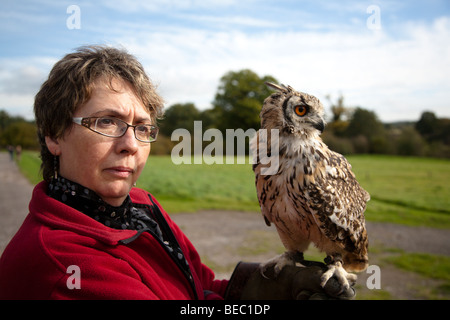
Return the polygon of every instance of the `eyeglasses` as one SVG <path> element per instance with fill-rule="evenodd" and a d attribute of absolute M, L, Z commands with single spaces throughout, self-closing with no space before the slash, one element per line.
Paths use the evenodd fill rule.
<path fill-rule="evenodd" d="M 135 138 L 140 141 L 148 143 L 156 141 L 159 129 L 159 128 L 153 125 L 147 124 L 135 125 L 131 125 L 119 119 L 111 117 L 74 117 L 73 122 L 77 124 L 85 127 L 99 134 L 110 137 L 117 138 L 121 137 L 125 134 L 129 127 L 133 127 Z"/>

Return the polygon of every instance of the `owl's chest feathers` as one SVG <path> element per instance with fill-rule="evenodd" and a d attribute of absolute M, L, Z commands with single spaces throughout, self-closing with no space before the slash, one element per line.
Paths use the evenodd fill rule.
<path fill-rule="evenodd" d="M 329 166 L 327 160 L 329 150 L 320 139 L 316 140 L 303 141 L 296 139 L 280 139 L 279 152 L 278 151 L 279 163 L 279 169 L 277 174 L 270 176 L 266 176 L 263 189 L 263 193 L 267 207 L 271 214 L 273 223 L 277 224 L 281 221 L 297 221 L 294 225 L 303 229 L 305 233 L 311 233 L 310 226 L 315 225 L 308 204 L 307 198 L 304 191 L 310 188 L 314 188 L 317 179 L 323 179 L 328 173 Z M 287 224 L 283 228 L 286 232 L 291 233 Z"/>
<path fill-rule="evenodd" d="M 278 152 L 280 166 L 278 174 L 294 188 L 294 182 L 305 187 L 312 183 L 315 183 L 316 178 L 322 178 L 326 175 L 326 171 L 328 166 L 329 150 L 325 144 L 319 139 L 308 140 L 306 141 L 295 139 L 280 140 L 279 154 Z"/>

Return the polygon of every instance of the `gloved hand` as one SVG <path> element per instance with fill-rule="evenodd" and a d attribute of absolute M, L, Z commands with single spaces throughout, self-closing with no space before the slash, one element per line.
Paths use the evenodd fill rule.
<path fill-rule="evenodd" d="M 320 285 L 322 275 L 327 269 L 326 264 L 316 263 L 307 267 L 285 266 L 275 279 L 272 266 L 265 271 L 264 276 L 260 273 L 259 264 L 239 262 L 229 282 L 225 299 L 238 300 L 295 300 L 318 299 L 353 299 L 355 296 L 355 290 L 351 287 L 347 290 L 343 291 L 341 286 L 335 278 L 330 278 L 323 289 Z"/>

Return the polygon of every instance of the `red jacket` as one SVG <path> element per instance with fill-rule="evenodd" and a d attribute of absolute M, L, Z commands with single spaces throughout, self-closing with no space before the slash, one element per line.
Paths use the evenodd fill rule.
<path fill-rule="evenodd" d="M 122 244 L 120 240 L 129 239 L 138 233 L 134 230 L 121 230 L 109 228 L 84 214 L 46 195 L 47 184 L 43 181 L 35 187 L 29 207 L 30 212 L 17 233 L 6 248 L 0 260 L 0 299 L 194 299 L 195 295 L 189 282 L 176 264 L 166 252 L 160 243 L 148 232 L 144 232 L 128 244 Z M 204 290 L 212 291 L 218 294 L 207 295 L 207 299 L 223 297 L 228 280 L 214 280 L 214 273 L 206 266 L 201 263 L 199 255 L 193 245 L 152 196 L 153 201 L 157 204 L 176 238 L 189 264 L 194 281 L 198 298 L 205 299 Z M 152 205 L 147 192 L 134 187 L 130 193 L 133 203 Z M 80 283 L 80 289 L 72 288 L 75 283 Z"/>

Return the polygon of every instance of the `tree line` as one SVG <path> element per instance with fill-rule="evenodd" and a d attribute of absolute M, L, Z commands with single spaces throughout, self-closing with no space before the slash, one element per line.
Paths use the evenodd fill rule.
<path fill-rule="evenodd" d="M 395 155 L 441 157 L 450 158 L 450 119 L 439 119 L 433 112 L 425 111 L 417 122 L 404 122 L 384 124 L 380 121 L 375 112 L 359 107 L 350 107 L 345 105 L 344 98 L 341 94 L 334 102 L 328 97 L 331 113 L 327 118 L 327 126 L 322 136 L 323 140 L 332 150 L 344 154 L 388 154 Z M 194 121 L 202 121 L 202 129 L 216 128 L 221 130 L 224 135 L 226 129 L 241 129 L 246 130 L 252 128 L 257 130 L 261 127 L 259 115 L 264 99 L 273 92 L 265 86 L 266 81 L 279 83 L 273 76 L 259 76 L 253 71 L 246 69 L 244 70 L 227 72 L 221 79 L 211 108 L 202 111 L 198 110 L 193 103 L 175 104 L 166 109 L 165 116 L 160 125 L 162 139 L 166 142 L 158 146 L 155 143 L 152 153 L 170 153 L 172 146 L 178 142 L 169 140 L 174 129 L 185 128 L 193 135 Z"/>
<path fill-rule="evenodd" d="M 438 118 L 432 111 L 424 111 L 419 119 L 415 122 L 404 122 L 385 124 L 380 121 L 375 112 L 359 107 L 350 107 L 345 104 L 344 96 L 340 96 L 334 101 L 327 97 L 330 107 L 330 112 L 327 117 L 327 126 L 322 136 L 325 143 L 333 150 L 343 154 L 385 154 L 415 156 L 424 156 L 450 158 L 450 119 Z M 259 115 L 264 99 L 274 92 L 266 86 L 265 82 L 279 83 L 274 77 L 267 75 L 261 77 L 249 69 L 227 72 L 220 80 L 211 108 L 204 110 L 200 110 L 192 103 L 177 103 L 166 108 L 164 119 L 159 120 L 160 132 L 157 143 L 152 144 L 152 154 L 170 154 L 172 149 L 179 141 L 171 141 L 172 132 L 179 128 L 187 129 L 193 136 L 194 130 L 194 121 L 202 121 L 202 131 L 212 128 L 219 129 L 225 135 L 225 129 L 259 130 L 260 126 L 260 120 Z M 35 123 L 19 117 L 13 117 L 4 111 L 0 111 L 0 145 L 4 147 L 8 145 L 20 145 L 26 149 L 39 149 Z M 210 142 L 202 142 L 205 147 Z"/>
<path fill-rule="evenodd" d="M 36 126 L 34 121 L 26 121 L 23 117 L 17 116 L 13 116 L 9 115 L 6 111 L 0 109 L 0 146 L 4 148 L 8 146 L 20 146 L 25 149 L 38 149 L 39 145 L 37 137 L 37 133 Z"/>

